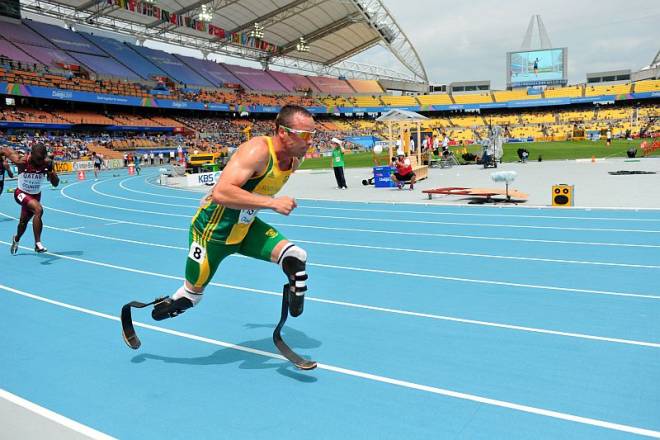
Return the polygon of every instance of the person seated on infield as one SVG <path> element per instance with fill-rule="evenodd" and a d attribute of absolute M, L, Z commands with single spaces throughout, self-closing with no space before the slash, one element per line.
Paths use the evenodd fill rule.
<path fill-rule="evenodd" d="M 405 183 L 410 183 L 410 190 L 414 190 L 414 185 L 416 181 L 416 176 L 413 170 L 412 165 L 410 159 L 403 154 L 399 154 L 395 160 L 393 160 L 393 165 L 396 169 L 396 172 L 392 175 L 392 179 L 399 189 L 402 189 Z"/>

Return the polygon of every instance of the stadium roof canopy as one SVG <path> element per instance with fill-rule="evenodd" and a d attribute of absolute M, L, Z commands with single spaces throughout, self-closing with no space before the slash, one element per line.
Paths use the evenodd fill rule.
<path fill-rule="evenodd" d="M 70 25 L 80 24 L 131 35 L 140 40 L 153 40 L 201 50 L 203 54 L 217 53 L 321 74 L 359 78 L 381 78 L 428 83 L 426 71 L 415 49 L 381 0 L 21 0 L 22 10 L 59 19 Z M 402 63 L 407 72 L 352 62 L 348 59 L 376 45 L 384 46 Z M 249 38 L 251 31 L 255 30 L 255 23 L 264 28 L 262 40 L 271 44 L 267 47 Z M 201 24 L 199 18 L 203 8 L 212 14 L 212 20 Z M 310 50 L 297 51 L 300 36 L 304 39 Z"/>

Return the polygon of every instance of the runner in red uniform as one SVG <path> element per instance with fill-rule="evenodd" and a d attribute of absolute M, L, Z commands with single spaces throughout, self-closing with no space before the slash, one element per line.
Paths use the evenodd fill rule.
<path fill-rule="evenodd" d="M 48 251 L 41 242 L 43 208 L 40 202 L 41 196 L 41 186 L 45 177 L 55 188 L 59 183 L 59 179 L 53 168 L 52 160 L 48 159 L 46 147 L 42 144 L 36 144 L 32 149 L 31 153 L 26 156 L 22 157 L 14 150 L 10 148 L 3 148 L 0 153 L 15 164 L 18 170 L 18 186 L 14 193 L 15 201 L 22 206 L 21 213 L 16 235 L 12 237 L 11 253 L 16 254 L 18 250 L 18 244 L 27 227 L 28 222 L 32 219 L 35 244 L 35 251 L 39 253 Z"/>

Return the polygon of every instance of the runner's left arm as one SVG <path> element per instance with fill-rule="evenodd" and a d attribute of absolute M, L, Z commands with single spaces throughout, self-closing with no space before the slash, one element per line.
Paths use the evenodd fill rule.
<path fill-rule="evenodd" d="M 48 179 L 52 185 L 53 187 L 57 187 L 59 184 L 60 180 L 54 168 L 54 163 L 51 159 L 48 162 L 48 171 L 47 175 Z"/>

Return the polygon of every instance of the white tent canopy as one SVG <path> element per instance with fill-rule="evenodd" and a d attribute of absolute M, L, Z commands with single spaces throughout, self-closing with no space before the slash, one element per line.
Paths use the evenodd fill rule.
<path fill-rule="evenodd" d="M 392 109 L 387 112 L 375 120 L 381 122 L 387 122 L 416 121 L 428 120 L 428 118 L 418 113 L 412 111 L 401 109 Z"/>

